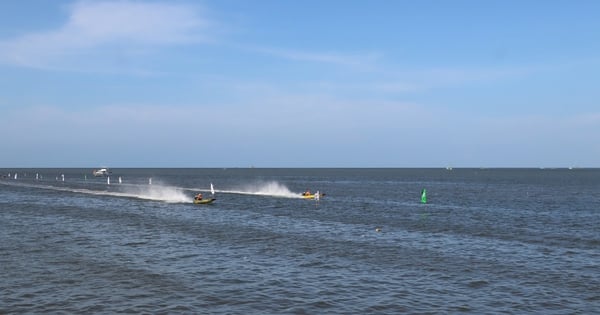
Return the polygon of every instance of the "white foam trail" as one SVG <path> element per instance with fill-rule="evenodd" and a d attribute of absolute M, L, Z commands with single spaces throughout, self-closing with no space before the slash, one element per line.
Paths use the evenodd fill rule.
<path fill-rule="evenodd" d="M 119 192 L 103 191 L 86 189 L 61 187 L 46 185 L 20 184 L 16 183 L 9 184 L 0 180 L 0 184 L 5 184 L 15 186 L 27 187 L 51 190 L 58 191 L 78 193 L 101 196 L 125 197 L 169 202 L 172 203 L 191 203 L 192 199 L 191 196 L 186 195 L 182 189 L 174 187 L 157 185 L 150 186 L 129 187 L 126 191 Z"/>
<path fill-rule="evenodd" d="M 301 198 L 301 195 L 299 193 L 295 193 L 289 190 L 286 186 L 275 181 L 271 181 L 271 182 L 248 185 L 236 190 L 217 190 L 217 192 L 228 193 L 240 194 L 251 195 L 272 196 L 288 198 Z"/>
<path fill-rule="evenodd" d="M 133 187 L 128 187 L 126 191 L 123 194 L 134 197 L 144 199 L 163 201 L 170 202 L 181 202 L 183 203 L 192 202 L 192 198 L 185 194 L 183 190 L 176 187 L 156 185 L 151 186 Z"/>
<path fill-rule="evenodd" d="M 268 196 L 287 198 L 302 198 L 301 193 L 292 192 L 288 187 L 276 181 L 264 182 L 249 184 L 237 188 L 220 190 L 213 187 L 206 189 L 177 187 L 159 184 L 152 185 L 152 180 L 150 177 L 148 185 L 124 184 L 118 186 L 124 189 L 120 192 L 114 191 L 105 191 L 85 189 L 79 189 L 49 186 L 33 185 L 27 185 L 33 187 L 63 191 L 76 192 L 97 195 L 102 195 L 122 197 L 128 197 L 153 200 L 157 200 L 169 202 L 192 202 L 192 196 L 186 195 L 186 191 L 205 191 L 209 192 L 213 189 L 215 193 Z M 111 182 L 107 176 L 107 185 Z"/>

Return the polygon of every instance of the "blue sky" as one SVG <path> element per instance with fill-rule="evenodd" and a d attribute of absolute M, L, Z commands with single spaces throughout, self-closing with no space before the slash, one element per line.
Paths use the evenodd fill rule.
<path fill-rule="evenodd" d="M 600 167 L 600 26 L 599 1 L 255 1 L 234 0 L 202 1 L 47 1 L 0 1 L 0 167 L 332 167 Z"/>

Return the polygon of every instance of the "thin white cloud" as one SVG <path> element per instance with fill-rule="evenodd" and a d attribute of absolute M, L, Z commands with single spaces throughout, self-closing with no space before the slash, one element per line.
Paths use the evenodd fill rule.
<path fill-rule="evenodd" d="M 27 34 L 9 41 L 0 42 L 0 61 L 16 65 L 43 68 L 88 54 L 93 54 L 95 50 L 110 47 L 117 44 L 120 49 L 138 49 L 150 46 L 192 43 L 208 39 L 205 30 L 210 26 L 211 22 L 201 16 L 198 8 L 184 5 L 167 3 L 154 3 L 123 1 L 80 1 L 68 7 L 69 18 L 63 26 L 57 29 Z"/>
<path fill-rule="evenodd" d="M 77 33 L 90 40 L 98 43 L 121 40 L 152 44 L 162 44 L 183 43 L 199 39 L 196 30 L 206 26 L 207 22 L 201 19 L 195 12 L 193 8 L 178 5 L 155 3 L 127 2 L 79 2 L 73 6 L 73 11 L 65 30 Z"/>
<path fill-rule="evenodd" d="M 350 54 L 346 54 L 335 52 L 315 52 L 299 50 L 277 49 L 279 48 L 252 46 L 245 46 L 244 49 L 258 53 L 269 55 L 283 59 L 298 61 L 303 61 L 330 64 L 368 70 L 373 68 L 376 62 L 381 58 L 381 54 L 373 52 Z"/>

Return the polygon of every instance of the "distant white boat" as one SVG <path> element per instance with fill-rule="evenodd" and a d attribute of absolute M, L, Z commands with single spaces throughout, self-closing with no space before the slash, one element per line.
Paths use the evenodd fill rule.
<path fill-rule="evenodd" d="M 111 173 L 110 172 L 107 168 L 100 168 L 102 169 L 94 170 L 93 170 L 92 174 L 97 177 L 107 176 Z"/>

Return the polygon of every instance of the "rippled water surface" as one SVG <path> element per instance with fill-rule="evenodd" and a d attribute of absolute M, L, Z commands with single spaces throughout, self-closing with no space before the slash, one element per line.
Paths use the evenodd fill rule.
<path fill-rule="evenodd" d="M 600 170 L 502 169 L 242 169 L 113 169 L 110 179 L 93 177 L 88 169 L 1 169 L 0 190 L 0 313 L 198 313 L 221 314 L 315 314 L 481 313 L 600 314 Z M 210 205 L 192 205 L 192 198 L 198 191 L 210 197 L 210 183 L 214 183 L 216 202 Z M 327 194 L 319 201 L 302 199 L 299 194 L 307 189 Z M 424 187 L 428 193 L 428 204 L 420 204 L 420 192 Z"/>

